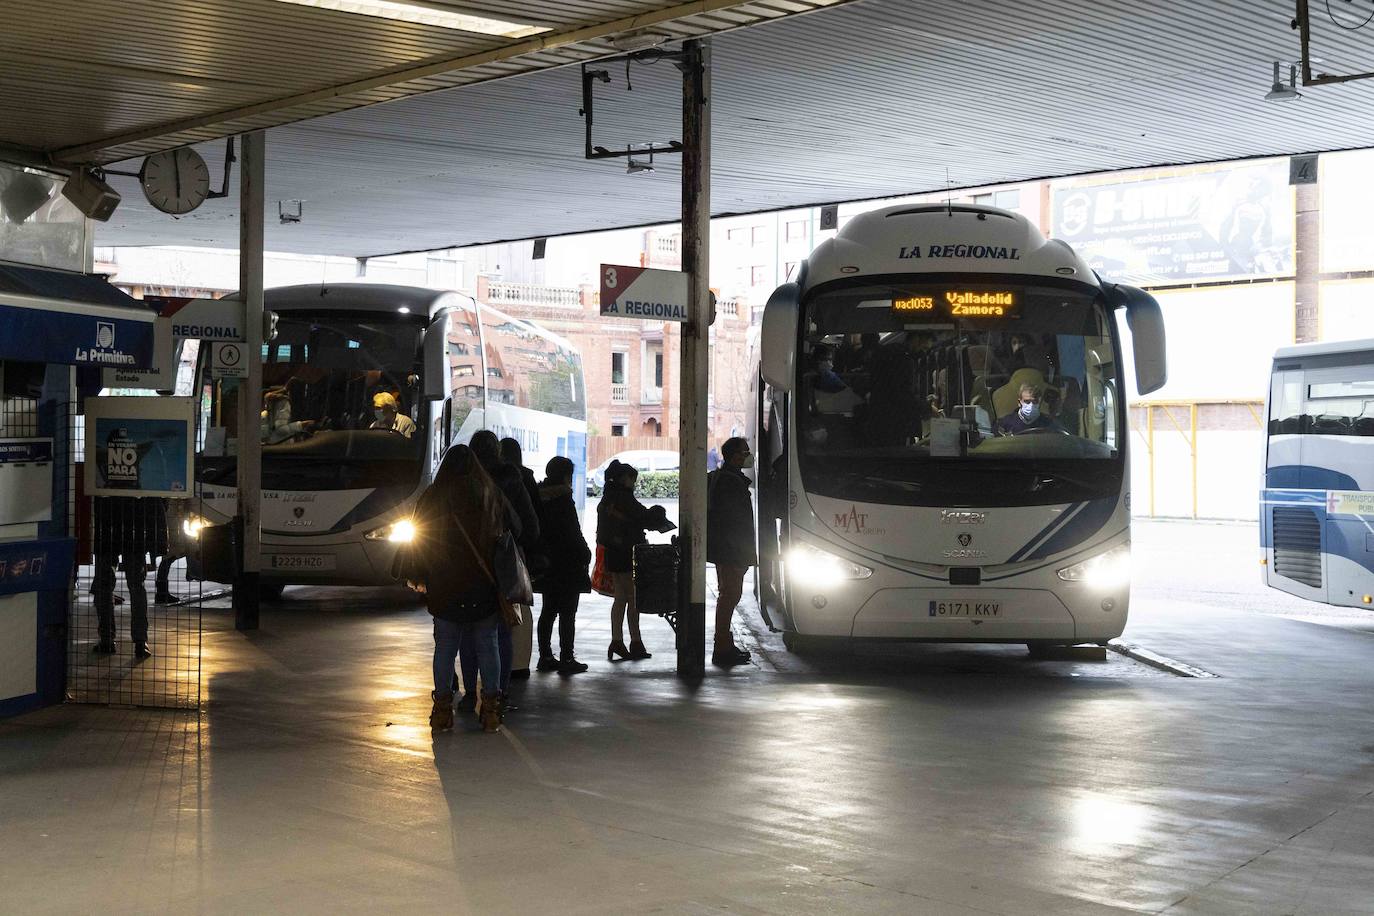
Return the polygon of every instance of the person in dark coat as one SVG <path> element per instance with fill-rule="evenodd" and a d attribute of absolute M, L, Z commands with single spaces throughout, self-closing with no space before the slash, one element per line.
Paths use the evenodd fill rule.
<path fill-rule="evenodd" d="M 716 608 L 713 664 L 727 667 L 749 661 L 750 653 L 734 645 L 731 629 L 732 615 L 743 595 L 743 581 L 747 570 L 757 564 L 754 514 L 750 491 L 751 482 L 743 470 L 753 466 L 753 458 L 747 440 L 736 436 L 723 443 L 722 450 L 723 466 L 708 475 L 707 558 L 717 568 L 718 598 Z"/>
<path fill-rule="evenodd" d="M 140 660 L 152 657 L 148 645 L 148 599 L 145 582 L 149 554 L 160 557 L 168 551 L 167 524 L 164 500 L 157 497 L 116 496 L 112 497 L 94 497 L 93 513 L 94 597 L 98 623 L 98 642 L 94 650 L 102 654 L 114 654 L 117 631 L 114 611 L 117 568 L 122 569 L 130 599 L 130 627 L 135 657 Z"/>
<path fill-rule="evenodd" d="M 470 442 L 471 451 L 505 498 L 514 517 L 510 529 L 527 557 L 533 552 L 538 550 L 540 534 L 537 513 L 517 469 L 504 461 L 501 455 L 499 438 L 490 430 L 481 430 L 474 434 Z M 512 709 L 508 696 L 511 679 L 518 674 L 513 671 L 514 647 L 512 630 L 502 620 L 499 628 L 498 639 L 502 661 L 500 687 L 505 709 Z M 476 660 L 470 646 L 465 644 L 460 651 L 460 666 L 465 692 L 462 706 L 471 707 L 477 672 Z M 530 676 L 527 662 L 517 676 L 524 678 Z"/>
<path fill-rule="evenodd" d="M 504 463 L 517 469 L 521 477 L 521 481 L 538 516 L 540 499 L 538 483 L 532 470 L 523 465 L 523 456 L 521 446 L 516 439 L 509 437 L 500 440 L 500 453 Z"/>
<path fill-rule="evenodd" d="M 667 515 L 661 506 L 645 507 L 633 495 L 639 472 L 632 467 L 613 459 L 605 473 L 606 484 L 598 510 L 596 541 L 603 548 L 606 571 L 612 575 L 614 590 L 612 609 L 612 633 L 614 638 L 607 650 L 608 662 L 618 657 L 622 659 L 642 659 L 652 657 L 642 643 L 638 611 L 635 605 L 632 572 L 633 546 L 647 542 L 645 530 L 660 526 Z M 631 642 L 628 650 L 623 640 L 623 626 L 628 613 Z"/>
<path fill-rule="evenodd" d="M 500 723 L 500 658 L 497 635 L 501 615 L 491 558 L 498 540 L 507 529 L 508 519 L 504 496 L 466 446 L 455 445 L 446 452 L 433 481 L 417 503 L 417 539 L 412 549 L 415 561 L 406 578 L 417 577 L 425 595 L 427 607 L 434 619 L 433 700 L 430 723 L 435 730 L 452 728 L 454 716 L 452 680 L 460 643 L 465 639 L 472 648 L 482 682 L 481 723 L 484 731 L 497 731 Z"/>
<path fill-rule="evenodd" d="M 549 564 L 536 580 L 537 589 L 544 597 L 538 624 L 539 661 L 536 667 L 540 671 L 556 670 L 565 675 L 581 673 L 589 666 L 576 660 L 574 653 L 575 617 L 581 594 L 590 592 L 589 564 L 592 556 L 582 531 L 580 515 L 573 497 L 572 484 L 575 467 L 571 460 L 562 456 L 551 459 L 546 466 L 546 478 L 538 489 L 543 554 Z M 555 620 L 559 623 L 560 655 L 555 659 L 552 648 L 552 633 Z"/>

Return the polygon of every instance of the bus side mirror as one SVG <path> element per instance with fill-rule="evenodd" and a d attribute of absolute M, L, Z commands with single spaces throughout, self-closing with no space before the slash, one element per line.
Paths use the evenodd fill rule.
<path fill-rule="evenodd" d="M 797 283 L 787 283 L 777 288 L 769 298 L 763 314 L 760 343 L 761 349 L 761 375 L 777 391 L 790 391 L 794 384 L 796 359 L 800 288 Z"/>
<path fill-rule="evenodd" d="M 445 313 L 436 318 L 426 330 L 423 344 L 424 358 L 424 399 L 429 400 L 442 400 L 449 395 L 450 381 L 447 354 L 447 342 L 449 326 L 449 315 Z"/>
<path fill-rule="evenodd" d="M 1113 289 L 1114 303 L 1125 307 L 1127 322 L 1132 334 L 1137 391 L 1141 395 L 1149 394 L 1164 386 L 1167 381 L 1166 334 L 1162 311 L 1156 299 L 1145 291 L 1135 287 L 1118 284 Z"/>

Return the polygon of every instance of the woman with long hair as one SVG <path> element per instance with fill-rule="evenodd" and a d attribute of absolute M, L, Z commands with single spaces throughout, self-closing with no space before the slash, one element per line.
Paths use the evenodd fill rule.
<path fill-rule="evenodd" d="M 454 445 L 446 452 L 433 481 L 418 501 L 416 516 L 417 541 L 414 548 L 428 608 L 434 619 L 433 700 L 430 723 L 435 731 L 451 728 L 454 720 L 453 695 L 454 668 L 460 641 L 466 637 L 474 648 L 482 685 L 480 719 L 484 732 L 499 730 L 500 659 L 497 636 L 501 613 L 492 563 L 497 541 L 506 531 L 505 501 L 500 491 L 466 445 Z"/>
<path fill-rule="evenodd" d="M 634 597 L 632 557 L 634 546 L 648 542 L 644 531 L 662 524 L 666 514 L 662 506 L 649 508 L 642 505 L 634 495 L 639 471 L 614 459 L 605 472 L 606 483 L 598 510 L 596 543 L 604 548 L 605 568 L 612 576 L 614 591 L 612 610 L 612 640 L 607 651 L 608 662 L 617 658 L 637 660 L 651 658 L 642 641 L 639 623 L 639 616 Z M 623 640 L 624 621 L 628 615 L 630 642 L 628 649 Z"/>

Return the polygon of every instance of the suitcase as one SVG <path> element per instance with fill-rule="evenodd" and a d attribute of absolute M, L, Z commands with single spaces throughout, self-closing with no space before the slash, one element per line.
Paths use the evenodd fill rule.
<path fill-rule="evenodd" d="M 637 611 L 641 613 L 664 615 L 675 614 L 678 608 L 679 551 L 674 544 L 639 544 L 633 548 L 633 578 Z"/>

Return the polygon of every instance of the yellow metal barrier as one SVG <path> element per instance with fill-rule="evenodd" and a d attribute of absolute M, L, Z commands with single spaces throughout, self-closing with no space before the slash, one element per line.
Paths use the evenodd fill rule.
<path fill-rule="evenodd" d="M 1208 400 L 1144 401 L 1131 404 L 1128 416 L 1132 431 L 1140 436 L 1149 457 L 1149 517 L 1156 517 L 1155 494 L 1156 490 L 1155 457 L 1155 416 L 1160 411 L 1189 447 L 1191 471 L 1191 513 L 1193 518 L 1198 518 L 1198 444 L 1200 408 L 1211 406 L 1245 405 L 1257 427 L 1262 429 L 1264 424 L 1261 412 L 1264 402 L 1255 398 L 1254 400 Z M 1133 414 L 1136 409 L 1144 410 L 1144 431 L 1137 428 Z M 1188 410 L 1188 427 L 1186 432 L 1175 411 Z"/>

